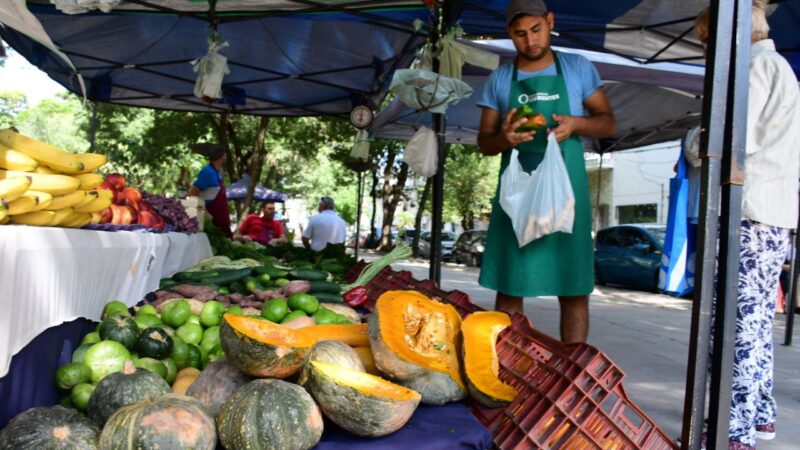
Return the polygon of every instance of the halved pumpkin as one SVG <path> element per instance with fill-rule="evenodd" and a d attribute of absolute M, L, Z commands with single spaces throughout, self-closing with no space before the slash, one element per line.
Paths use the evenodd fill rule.
<path fill-rule="evenodd" d="M 330 340 L 340 341 L 353 347 L 369 345 L 369 339 L 367 334 L 368 328 L 368 324 L 356 324 L 352 325 L 338 324 L 324 324 L 320 325 L 314 325 L 298 329 L 298 331 L 306 335 L 315 339 L 315 341 Z"/>
<path fill-rule="evenodd" d="M 358 353 L 351 347 L 343 342 L 335 340 L 323 340 L 316 343 L 306 355 L 296 383 L 305 387 L 310 376 L 312 361 L 320 361 L 338 366 L 345 367 L 364 372 L 365 368 L 363 363 Z"/>
<path fill-rule="evenodd" d="M 460 316 L 453 306 L 434 301 L 415 291 L 388 291 L 379 297 L 369 321 L 369 340 L 376 366 L 380 371 L 404 386 L 421 393 L 424 404 L 441 405 L 464 398 L 467 391 L 460 372 L 459 359 L 461 343 Z"/>
<path fill-rule="evenodd" d="M 314 343 L 314 339 L 293 329 L 264 320 L 231 314 L 225 314 L 220 327 L 220 340 L 223 351 L 233 364 L 246 374 L 255 377 L 285 378 L 291 376 L 300 369 L 305 355 Z"/>
<path fill-rule="evenodd" d="M 413 414 L 421 399 L 420 394 L 414 391 L 390 382 L 379 377 L 356 370 L 319 361 L 311 361 L 310 365 L 311 369 L 308 385 L 322 412 L 335 423 L 351 433 L 362 436 L 375 437 L 387 435 L 403 427 Z"/>
<path fill-rule="evenodd" d="M 474 312 L 464 320 L 461 327 L 464 341 L 463 350 L 464 355 L 463 362 L 470 395 L 483 405 L 491 408 L 502 407 L 513 401 L 517 394 L 516 389 L 504 383 L 498 378 L 499 370 L 499 363 L 496 347 L 497 338 L 500 332 L 511 324 L 511 320 L 507 314 L 495 311 Z"/>

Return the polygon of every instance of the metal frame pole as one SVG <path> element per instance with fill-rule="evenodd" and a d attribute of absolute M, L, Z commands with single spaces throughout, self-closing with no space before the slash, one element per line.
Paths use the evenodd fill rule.
<path fill-rule="evenodd" d="M 90 127 L 90 147 L 89 152 L 94 152 L 97 126 L 97 103 L 92 101 L 92 115 Z"/>
<path fill-rule="evenodd" d="M 701 149 L 702 170 L 700 196 L 700 221 L 698 229 L 695 272 L 696 282 L 693 297 L 689 351 L 687 370 L 682 433 L 682 450 L 699 449 L 702 436 L 705 407 L 711 325 L 712 300 L 714 295 L 714 276 L 716 263 L 720 192 L 721 164 L 728 93 L 728 80 L 732 46 L 733 6 L 734 0 L 712 0 L 709 28 L 708 55 L 706 68 L 702 122 Z"/>
<path fill-rule="evenodd" d="M 792 251 L 788 287 L 786 294 L 786 325 L 784 346 L 792 346 L 793 329 L 795 312 L 797 305 L 797 278 L 800 274 L 798 259 L 800 256 L 798 249 L 800 230 L 800 219 L 799 217 L 797 229 L 791 231 L 792 239 Z"/>
<path fill-rule="evenodd" d="M 361 171 L 357 171 L 357 204 L 356 225 L 355 244 L 354 251 L 354 255 L 357 262 L 358 260 L 359 252 L 360 230 L 360 221 L 362 209 L 363 181 L 363 175 Z"/>
<path fill-rule="evenodd" d="M 438 165 L 436 174 L 434 175 L 432 188 L 433 192 L 432 199 L 432 223 L 430 247 L 429 279 L 440 285 L 441 279 L 441 236 L 443 224 L 444 170 L 447 150 L 446 145 L 446 119 L 445 114 L 433 114 L 433 129 L 437 137 L 437 145 Z M 445 8 L 439 8 L 440 17 L 438 17 L 436 30 L 431 34 L 435 45 L 448 24 Z M 433 71 L 438 73 L 440 68 L 440 62 L 437 56 L 433 61 Z"/>

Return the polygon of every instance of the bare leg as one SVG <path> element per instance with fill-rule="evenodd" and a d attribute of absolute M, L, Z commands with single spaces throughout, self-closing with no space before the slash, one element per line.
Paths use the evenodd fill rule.
<path fill-rule="evenodd" d="M 522 304 L 522 298 L 517 296 L 512 296 L 497 292 L 496 299 L 495 310 L 500 311 L 506 312 L 510 315 L 516 313 L 524 314 Z"/>
<path fill-rule="evenodd" d="M 589 295 L 583 296 L 567 296 L 559 297 L 560 311 L 560 333 L 562 342 L 569 343 L 585 342 L 588 336 L 589 324 Z"/>

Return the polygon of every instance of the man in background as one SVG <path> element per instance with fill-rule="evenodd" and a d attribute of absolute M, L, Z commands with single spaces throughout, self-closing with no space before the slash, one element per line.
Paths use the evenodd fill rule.
<path fill-rule="evenodd" d="M 309 221 L 308 225 L 303 232 L 302 241 L 304 246 L 318 252 L 323 250 L 329 244 L 337 244 L 344 243 L 346 238 L 346 223 L 335 211 L 335 204 L 332 197 L 321 197 L 318 207 L 319 214 L 312 217 Z"/>

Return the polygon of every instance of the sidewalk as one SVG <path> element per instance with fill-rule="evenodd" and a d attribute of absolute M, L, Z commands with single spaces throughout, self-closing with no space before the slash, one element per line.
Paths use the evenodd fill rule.
<path fill-rule="evenodd" d="M 624 385 L 630 396 L 668 435 L 678 437 L 681 431 L 691 310 L 690 300 L 637 291 L 605 287 L 598 287 L 591 297 L 591 327 L 589 342 L 609 355 L 626 373 Z M 762 450 L 800 449 L 800 427 L 796 425 L 800 418 L 800 333 L 795 332 L 795 344 L 792 348 L 783 346 L 785 315 L 777 315 L 774 329 L 775 343 L 775 397 L 778 405 L 777 438 L 772 441 L 758 441 L 758 448 Z M 446 290 L 458 289 L 469 294 L 473 302 L 484 308 L 491 309 L 494 303 L 494 293 L 477 285 L 478 269 L 445 263 L 442 269 L 442 288 Z M 537 328 L 553 336 L 558 336 L 558 302 L 553 298 L 530 298 L 525 300 L 525 312 Z M 418 280 L 429 278 L 427 261 L 418 260 L 393 265 L 396 270 L 410 270 Z"/>

